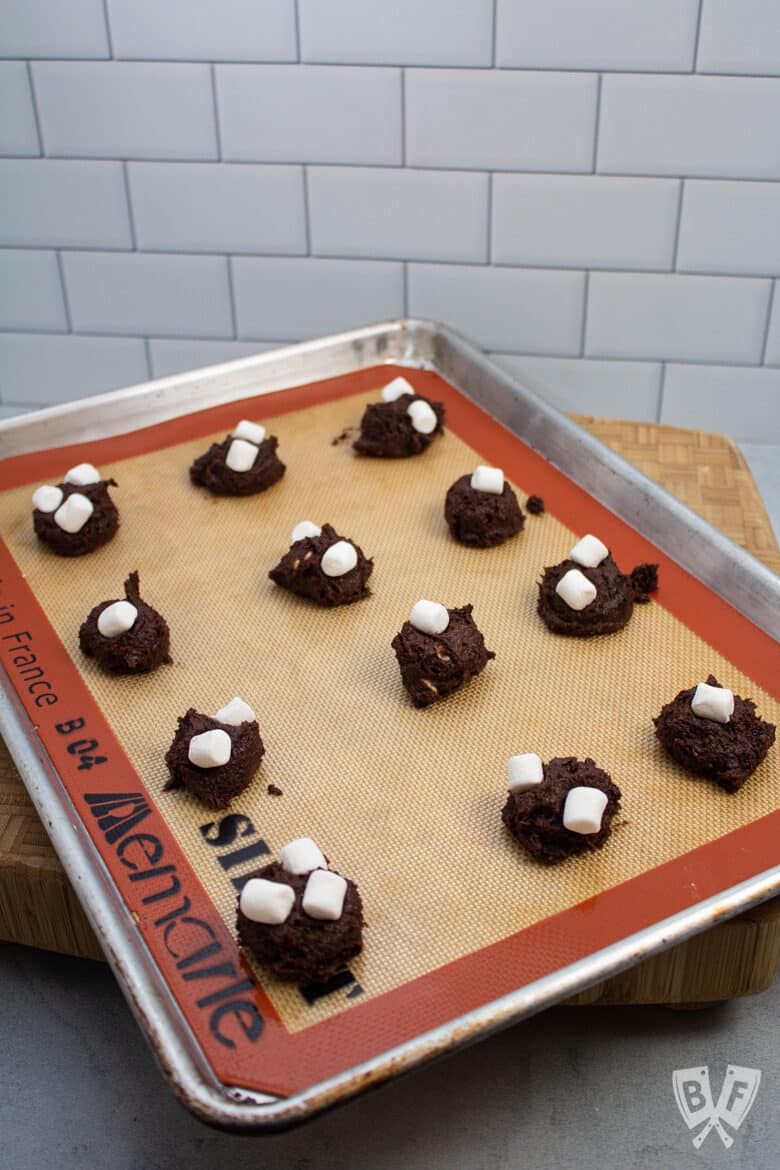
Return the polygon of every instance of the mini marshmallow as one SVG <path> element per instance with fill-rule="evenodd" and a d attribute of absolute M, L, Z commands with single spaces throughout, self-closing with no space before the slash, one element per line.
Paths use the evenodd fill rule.
<path fill-rule="evenodd" d="M 330 577 L 340 577 L 354 569 L 358 562 L 358 556 L 355 547 L 347 541 L 339 540 L 329 547 L 324 553 L 321 558 L 320 564 L 323 572 Z"/>
<path fill-rule="evenodd" d="M 32 498 L 33 507 L 43 512 L 48 513 L 55 512 L 59 507 L 63 500 L 64 494 L 59 487 L 48 485 L 43 485 L 34 492 Z"/>
<path fill-rule="evenodd" d="M 381 391 L 382 400 L 387 403 L 395 401 L 400 397 L 404 395 L 415 395 L 416 392 L 409 382 L 404 378 L 399 376 L 386 385 Z"/>
<path fill-rule="evenodd" d="M 435 636 L 444 632 L 449 624 L 449 613 L 446 607 L 439 603 L 423 599 L 414 604 L 410 613 L 409 621 L 415 628 L 424 633 Z"/>
<path fill-rule="evenodd" d="M 582 537 L 569 554 L 570 559 L 585 567 L 596 568 L 609 554 L 609 549 L 596 537 L 589 534 Z"/>
<path fill-rule="evenodd" d="M 510 792 L 524 792 L 542 783 L 543 779 L 543 767 L 541 758 L 536 753 L 525 753 L 511 756 L 507 762 L 508 784 Z"/>
<path fill-rule="evenodd" d="M 734 695 L 728 688 L 715 687 L 705 683 L 699 683 L 692 698 L 691 705 L 694 714 L 701 718 L 725 724 L 729 722 L 734 710 Z"/>
<path fill-rule="evenodd" d="M 258 448 L 252 443 L 240 438 L 232 440 L 226 456 L 226 465 L 232 470 L 239 473 L 247 472 L 252 468 L 257 458 Z"/>
<path fill-rule="evenodd" d="M 340 875 L 327 870 L 319 869 L 311 873 L 306 885 L 302 900 L 302 910 L 310 917 L 322 920 L 337 920 L 341 917 L 347 888 L 347 880 Z"/>
<path fill-rule="evenodd" d="M 99 633 L 108 638 L 114 638 L 130 630 L 137 619 L 138 611 L 134 605 L 125 600 L 120 600 L 106 607 L 98 616 L 97 625 Z"/>
<path fill-rule="evenodd" d="M 295 891 L 290 885 L 261 878 L 251 878 L 246 882 L 241 891 L 239 902 L 241 912 L 252 921 L 268 925 L 277 925 L 287 921 L 295 901 Z"/>
<path fill-rule="evenodd" d="M 100 472 L 90 463 L 81 463 L 68 470 L 64 477 L 64 482 L 70 483 L 79 486 L 85 486 L 100 482 L 101 478 Z"/>
<path fill-rule="evenodd" d="M 290 841 L 279 850 L 279 859 L 284 869 L 293 874 L 305 874 L 318 869 L 327 869 L 327 861 L 315 842 L 310 837 L 302 837 Z"/>
<path fill-rule="evenodd" d="M 291 543 L 295 543 L 307 537 L 318 537 L 321 533 L 321 528 L 307 520 L 303 520 L 292 529 L 291 538 Z"/>
<path fill-rule="evenodd" d="M 438 417 L 428 402 L 418 398 L 408 406 L 407 413 L 411 419 L 413 428 L 419 433 L 426 434 L 432 434 L 438 425 Z"/>
<path fill-rule="evenodd" d="M 234 439 L 239 439 L 247 441 L 258 447 L 264 441 L 266 434 L 266 429 L 263 425 L 254 423 L 247 420 L 241 420 L 233 430 L 232 435 Z"/>
<path fill-rule="evenodd" d="M 195 735 L 190 739 L 188 747 L 188 759 L 195 766 L 208 769 L 225 765 L 230 759 L 232 748 L 231 739 L 227 732 L 221 729 L 214 729 Z"/>
<path fill-rule="evenodd" d="M 237 696 L 216 712 L 213 717 L 217 721 L 234 726 L 238 726 L 245 722 L 252 722 L 256 720 L 256 715 L 252 708 L 244 701 Z"/>
<path fill-rule="evenodd" d="M 472 474 L 470 482 L 471 489 L 491 494 L 502 495 L 504 488 L 504 474 L 502 469 L 479 465 Z"/>
<path fill-rule="evenodd" d="M 579 569 L 571 569 L 565 573 L 556 586 L 555 591 L 570 609 L 581 611 L 593 602 L 597 593 L 596 587 Z"/>
<path fill-rule="evenodd" d="M 72 493 L 64 501 L 54 514 L 54 521 L 62 530 L 70 534 L 75 534 L 83 528 L 90 518 L 94 510 L 94 506 L 88 498 L 80 493 Z"/>
<path fill-rule="evenodd" d="M 601 828 L 603 814 L 608 802 L 607 795 L 600 790 L 592 787 L 581 786 L 573 788 L 568 792 L 563 809 L 563 824 L 566 829 L 579 834 L 586 835 L 598 833 Z"/>

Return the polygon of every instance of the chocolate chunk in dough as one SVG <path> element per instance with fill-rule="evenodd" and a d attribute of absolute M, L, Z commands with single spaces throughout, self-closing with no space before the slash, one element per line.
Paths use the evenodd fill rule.
<path fill-rule="evenodd" d="M 537 610 L 548 627 L 553 633 L 584 637 L 614 633 L 624 627 L 630 619 L 635 602 L 647 602 L 647 592 L 657 589 L 657 565 L 638 565 L 630 575 L 624 575 L 609 554 L 597 567 L 585 567 L 569 558 L 555 566 L 545 568 L 539 587 Z M 556 592 L 556 585 L 571 569 L 580 571 L 596 588 L 596 598 L 582 610 L 572 609 Z"/>
<path fill-rule="evenodd" d="M 92 609 L 79 631 L 79 642 L 82 652 L 88 657 L 93 657 L 102 668 L 111 673 L 120 674 L 138 674 L 152 671 L 164 663 L 170 663 L 169 648 L 169 628 L 164 618 L 155 610 L 141 599 L 139 591 L 139 573 L 133 570 L 124 583 L 125 600 L 137 610 L 136 620 L 129 629 L 113 637 L 105 636 L 99 631 L 98 620 L 103 611 L 116 604 L 116 600 L 102 602 Z"/>
<path fill-rule="evenodd" d="M 355 602 L 371 594 L 367 582 L 373 568 L 373 560 L 365 557 L 362 549 L 351 541 L 347 541 L 355 550 L 357 561 L 356 566 L 340 576 L 329 576 L 323 570 L 321 562 L 326 549 L 346 539 L 337 533 L 331 525 L 324 524 L 319 536 L 308 536 L 293 543 L 276 567 L 269 571 L 269 577 L 279 586 L 309 599 L 322 606 L 331 607 Z"/>
<path fill-rule="evenodd" d="M 424 633 L 407 621 L 392 641 L 404 685 L 416 707 L 426 707 L 456 690 L 482 671 L 489 660 L 495 658 L 495 653 L 486 649 L 483 636 L 471 616 L 473 607 L 470 603 L 462 608 L 448 609 L 449 624 L 442 633 L 435 635 Z"/>
<path fill-rule="evenodd" d="M 542 515 L 545 511 L 545 504 L 543 498 L 537 495 L 530 495 L 526 502 L 526 507 L 528 512 L 533 515 Z"/>
<path fill-rule="evenodd" d="M 295 892 L 295 901 L 288 918 L 282 923 L 270 925 L 253 921 L 240 910 L 240 895 L 237 916 L 237 930 L 240 943 L 249 950 L 258 963 L 269 970 L 279 979 L 304 984 L 315 981 L 324 981 L 337 974 L 362 950 L 362 929 L 364 925 L 361 896 L 355 883 L 348 878 L 342 913 L 337 920 L 316 919 L 305 913 L 302 908 L 302 898 L 310 874 L 293 874 L 284 869 L 280 861 L 274 861 L 249 876 L 289 885 Z"/>
<path fill-rule="evenodd" d="M 191 708 L 178 721 L 178 729 L 165 758 L 170 774 L 165 790 L 184 787 L 210 808 L 217 809 L 227 807 L 232 799 L 248 786 L 264 755 L 264 747 L 256 721 L 249 721 L 236 725 L 223 723 Z M 231 742 L 231 756 L 225 765 L 207 768 L 195 765 L 188 759 L 189 742 L 194 736 L 219 728 L 229 735 Z"/>
<path fill-rule="evenodd" d="M 263 492 L 283 477 L 286 467 L 276 455 L 278 440 L 273 436 L 266 437 L 260 444 L 253 444 L 258 448 L 254 464 L 247 471 L 235 471 L 227 465 L 226 460 L 233 438 L 231 433 L 221 442 L 212 444 L 210 448 L 193 462 L 190 468 L 190 478 L 192 483 L 205 488 L 215 495 L 232 496 L 247 496 Z"/>
<path fill-rule="evenodd" d="M 600 848 L 609 837 L 612 819 L 620 807 L 621 791 L 612 781 L 608 773 L 600 768 L 588 757 L 583 762 L 574 757 L 558 757 L 543 766 L 543 782 L 522 792 L 510 792 L 502 812 L 502 820 L 511 834 L 540 862 L 553 863 L 575 854 Z M 607 795 L 607 803 L 602 816 L 600 830 L 592 834 L 578 833 L 566 828 L 563 822 L 564 805 L 569 791 L 577 787 L 595 788 Z"/>
<path fill-rule="evenodd" d="M 764 759 L 775 740 L 776 728 L 757 714 L 755 702 L 735 695 L 733 712 L 728 723 L 720 723 L 695 714 L 690 705 L 696 686 L 682 691 L 669 703 L 665 705 L 654 721 L 657 736 L 669 755 L 690 772 L 713 781 L 729 793 L 736 793 Z M 711 674 L 706 681 L 711 687 L 721 686 Z"/>
<path fill-rule="evenodd" d="M 57 554 L 64 556 L 79 556 L 93 551 L 110 541 L 115 535 L 119 527 L 119 512 L 109 495 L 108 486 L 117 486 L 116 481 L 110 478 L 99 482 L 82 485 L 66 482 L 57 485 L 63 496 L 63 502 L 69 496 L 77 493 L 87 497 L 93 507 L 92 513 L 79 531 L 72 533 L 65 531 L 55 520 L 56 512 L 44 512 L 37 508 L 33 509 L 33 526 L 37 537 Z"/>
<path fill-rule="evenodd" d="M 352 446 L 358 453 L 369 456 L 385 458 L 401 458 L 420 454 L 428 448 L 436 436 L 442 434 L 445 415 L 443 404 L 418 395 L 404 394 L 393 401 L 373 403 L 366 407 L 360 426 L 360 435 Z M 427 402 L 437 417 L 437 425 L 431 433 L 423 433 L 415 429 L 407 408 L 415 401 Z"/>
<path fill-rule="evenodd" d="M 447 492 L 445 503 L 445 518 L 452 535 L 458 542 L 474 547 L 485 548 L 499 545 L 522 530 L 525 520 L 512 487 L 505 480 L 501 494 L 473 489 L 470 477 L 467 473 L 454 482 Z"/>

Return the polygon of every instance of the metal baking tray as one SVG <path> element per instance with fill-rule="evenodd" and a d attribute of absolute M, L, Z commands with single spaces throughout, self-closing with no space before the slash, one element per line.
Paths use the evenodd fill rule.
<path fill-rule="evenodd" d="M 44 410 L 0 423 L 0 458 L 116 435 L 215 406 L 388 364 L 436 372 L 610 510 L 633 527 L 772 638 L 780 639 L 780 582 L 774 574 L 585 431 L 523 387 L 459 335 L 440 325 L 422 320 L 402 320 L 372 326 Z M 780 889 L 780 864 L 663 920 L 324 1081 L 284 1098 L 223 1085 L 215 1076 L 145 945 L 140 941 L 129 912 L 39 741 L 4 675 L 0 671 L 0 728 L 42 821 L 89 918 L 124 993 L 178 1098 L 203 1120 L 231 1129 L 269 1131 L 291 1126 L 366 1089 L 540 1011 L 778 893 Z"/>

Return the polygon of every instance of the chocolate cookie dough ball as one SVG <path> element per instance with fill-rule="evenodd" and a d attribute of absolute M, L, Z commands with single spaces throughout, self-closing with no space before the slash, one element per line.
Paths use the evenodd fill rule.
<path fill-rule="evenodd" d="M 645 603 L 658 586 L 657 565 L 645 564 L 636 567 L 629 576 L 622 574 L 605 545 L 593 535 L 586 535 L 574 547 L 566 560 L 557 565 L 545 568 L 539 587 L 538 613 L 551 631 L 558 634 L 586 637 L 613 633 L 623 628 L 631 617 L 635 603 Z"/>
<path fill-rule="evenodd" d="M 184 787 L 211 809 L 224 808 L 248 786 L 264 755 L 264 749 L 254 711 L 237 696 L 213 716 L 204 715 L 191 708 L 178 721 L 178 729 L 165 758 L 170 774 L 165 790 Z"/>
<path fill-rule="evenodd" d="M 276 455 L 278 440 L 274 436 L 266 437 L 265 427 L 242 419 L 231 433 L 220 443 L 215 443 L 203 454 L 194 461 L 190 468 L 191 481 L 216 495 L 233 496 L 247 496 L 265 491 L 284 476 L 286 468 Z"/>
<path fill-rule="evenodd" d="M 426 707 L 456 690 L 482 671 L 495 654 L 486 648 L 483 636 L 472 617 L 472 605 L 449 609 L 436 602 L 421 600 L 413 606 L 410 616 L 392 642 L 405 687 L 415 707 Z"/>
<path fill-rule="evenodd" d="M 775 741 L 776 727 L 757 715 L 754 701 L 737 696 L 719 684 L 711 674 L 706 682 L 678 693 L 672 701 L 664 706 L 654 721 L 656 734 L 670 756 L 690 772 L 710 779 L 729 793 L 737 792 L 763 760 Z"/>
<path fill-rule="evenodd" d="M 610 835 L 611 823 L 620 806 L 621 793 L 607 772 L 600 768 L 588 757 L 583 762 L 574 757 L 555 757 L 545 765 L 535 753 L 512 756 L 508 763 L 509 795 L 502 811 L 502 820 L 513 837 L 536 859 L 545 863 L 554 863 L 576 854 L 600 848 Z"/>
<path fill-rule="evenodd" d="M 117 674 L 138 674 L 152 671 L 164 663 L 170 663 L 169 650 L 169 628 L 164 618 L 140 598 L 138 571 L 132 571 L 124 584 L 125 600 L 103 601 L 92 610 L 80 628 L 79 635 L 80 648 L 87 657 L 93 657 L 105 671 Z"/>
<path fill-rule="evenodd" d="M 119 513 L 108 492 L 109 486 L 117 486 L 113 479 L 102 480 L 98 470 L 92 464 L 82 463 L 70 469 L 59 486 L 43 485 L 33 493 L 33 525 L 36 536 L 54 552 L 63 556 L 79 556 L 93 551 L 112 539 L 119 527 Z"/>
<path fill-rule="evenodd" d="M 369 595 L 367 583 L 373 568 L 373 560 L 366 558 L 360 547 L 339 535 L 331 525 L 325 524 L 320 528 L 308 521 L 303 521 L 293 530 L 291 547 L 276 567 L 269 571 L 269 577 L 280 587 L 327 607 L 349 604 Z"/>
<path fill-rule="evenodd" d="M 244 884 L 238 899 L 237 930 L 240 943 L 249 950 L 255 959 L 280 979 L 304 984 L 327 980 L 341 971 L 362 949 L 362 929 L 364 924 L 360 894 L 354 882 L 329 869 L 327 860 L 311 838 L 298 838 L 281 848 L 280 859 L 259 870 Z"/>
<path fill-rule="evenodd" d="M 473 547 L 486 548 L 498 545 L 521 531 L 525 521 L 514 491 L 505 480 L 502 469 L 479 466 L 472 475 L 463 475 L 448 489 L 445 502 L 445 518 L 452 535 L 459 542 Z"/>
<path fill-rule="evenodd" d="M 381 403 L 368 404 L 361 421 L 359 437 L 352 446 L 359 454 L 383 458 L 401 458 L 420 454 L 429 447 L 436 435 L 442 434 L 445 414 L 443 404 L 431 401 L 415 392 L 413 386 L 400 376 L 383 388 Z"/>

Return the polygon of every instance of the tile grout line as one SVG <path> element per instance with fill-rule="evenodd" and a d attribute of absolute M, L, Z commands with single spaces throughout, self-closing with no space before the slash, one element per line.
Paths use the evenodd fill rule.
<path fill-rule="evenodd" d="M 406 122 L 406 69 L 401 67 L 400 74 L 400 120 L 401 142 L 401 166 L 405 168 L 407 165 Z"/>
<path fill-rule="evenodd" d="M 701 29 L 703 10 L 703 0 L 699 0 L 696 28 L 695 33 L 693 59 L 691 74 L 695 74 L 697 70 Z"/>
<path fill-rule="evenodd" d="M 766 366 L 766 355 L 770 331 L 775 295 L 777 284 L 777 280 L 773 280 L 768 299 L 767 314 L 761 351 L 760 364 Z"/>
<path fill-rule="evenodd" d="M 601 101 L 602 99 L 603 75 L 599 72 L 597 83 L 597 89 L 595 109 L 595 116 L 594 137 L 591 173 L 595 175 L 597 168 L 599 139 L 600 135 Z"/>
<path fill-rule="evenodd" d="M 217 161 L 222 162 L 223 156 L 219 112 L 217 96 L 216 69 L 213 63 L 210 66 L 210 77 L 215 134 L 217 153 Z"/>
<path fill-rule="evenodd" d="M 40 158 L 46 158 L 42 128 L 34 82 L 32 68 L 32 62 L 28 60 L 26 63 L 26 67 L 31 97 L 31 101 L 39 148 Z"/>
<path fill-rule="evenodd" d="M 305 256 L 309 257 L 312 255 L 311 248 L 311 228 L 309 196 L 308 169 L 305 164 L 302 168 L 303 207 L 304 211 L 305 243 L 306 247 Z"/>
<path fill-rule="evenodd" d="M 661 372 L 659 388 L 658 404 L 656 412 L 656 423 L 660 423 L 663 411 L 667 365 L 667 361 L 661 362 Z"/>
<path fill-rule="evenodd" d="M 493 225 L 492 227 L 493 213 L 493 191 L 494 181 L 492 172 L 488 172 L 487 178 L 488 182 L 487 195 L 487 219 L 486 242 L 486 249 L 487 257 L 486 262 L 489 267 L 492 263 Z"/>
<path fill-rule="evenodd" d="M 233 340 L 238 340 L 236 300 L 234 282 L 234 276 L 231 255 L 226 255 L 228 290 L 232 326 L 233 330 Z"/>
<path fill-rule="evenodd" d="M 590 280 L 590 270 L 585 270 L 584 275 L 583 298 L 583 309 L 579 353 L 580 358 L 585 358 L 586 333 L 590 290 L 589 286 Z"/>
<path fill-rule="evenodd" d="M 121 164 L 122 168 L 124 186 L 126 198 L 131 241 L 131 249 L 128 250 L 134 253 L 138 251 L 136 230 L 133 212 L 127 161 L 123 160 Z"/>
<path fill-rule="evenodd" d="M 670 273 L 677 273 L 677 269 L 682 218 L 683 204 L 685 188 L 685 181 L 682 177 L 679 181 L 680 185 L 674 238 L 671 267 Z"/>
<path fill-rule="evenodd" d="M 296 63 L 301 63 L 301 46 L 299 5 L 298 0 L 294 0 L 293 9 L 293 13 L 295 34 L 296 56 Z"/>
<path fill-rule="evenodd" d="M 66 284 L 64 266 L 61 251 L 57 250 L 55 254 L 59 273 L 68 333 L 72 335 L 73 329 L 72 318 Z"/>
<path fill-rule="evenodd" d="M 403 314 L 404 318 L 409 318 L 409 264 L 404 260 L 402 274 L 403 298 Z"/>
<path fill-rule="evenodd" d="M 143 337 L 145 356 L 147 367 L 147 375 L 150 380 L 154 377 L 152 366 L 152 362 L 150 344 L 150 340 L 148 336 Z"/>
<path fill-rule="evenodd" d="M 495 68 L 496 64 L 497 48 L 497 14 L 498 0 L 493 0 L 492 11 L 492 39 L 491 62 L 491 67 Z"/>
<path fill-rule="evenodd" d="M 109 56 L 110 59 L 114 59 L 114 51 L 113 40 L 111 30 L 109 13 L 108 8 L 108 0 L 102 0 L 102 5 Z"/>

